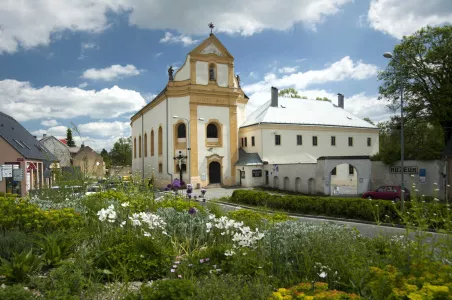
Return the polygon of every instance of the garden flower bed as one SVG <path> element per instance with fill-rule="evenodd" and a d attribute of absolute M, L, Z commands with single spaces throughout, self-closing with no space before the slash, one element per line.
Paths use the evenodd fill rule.
<path fill-rule="evenodd" d="M 409 299 L 425 299 L 445 299 L 452 296 L 452 276 L 450 263 L 452 259 L 450 235 L 446 235 L 430 244 L 425 244 L 421 229 L 414 241 L 404 236 L 389 238 L 382 237 L 370 239 L 363 237 L 357 232 L 335 224 L 306 223 L 290 219 L 285 214 L 267 214 L 241 210 L 224 212 L 216 205 L 187 199 L 176 195 L 168 194 L 158 201 L 145 191 L 129 190 L 100 193 L 76 199 L 60 200 L 19 199 L 10 195 L 0 198 L 0 224 L 2 231 L 0 242 L 0 299 Z"/>

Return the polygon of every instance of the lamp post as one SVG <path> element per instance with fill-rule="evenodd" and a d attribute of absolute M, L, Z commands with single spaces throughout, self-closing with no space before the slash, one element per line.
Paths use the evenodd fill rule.
<path fill-rule="evenodd" d="M 191 184 L 191 169 L 190 150 L 191 150 L 190 145 L 190 121 L 192 121 L 185 118 L 179 117 L 176 115 L 172 117 L 175 119 L 178 119 L 183 120 L 187 122 L 187 147 L 188 161 L 187 165 L 188 171 L 188 183 Z M 204 121 L 204 118 L 198 118 L 197 121 Z M 180 167 L 181 176 L 180 174 L 181 182 L 182 180 L 182 171 Z"/>
<path fill-rule="evenodd" d="M 399 77 L 400 81 L 400 88 L 401 110 L 401 193 L 400 191 L 401 207 L 403 213 L 404 211 L 404 198 L 405 194 L 404 187 L 404 108 L 403 91 L 404 89 L 402 80 Z M 383 56 L 388 59 L 392 59 L 394 61 L 399 65 L 399 61 L 393 57 L 392 53 L 388 52 L 384 52 Z"/>

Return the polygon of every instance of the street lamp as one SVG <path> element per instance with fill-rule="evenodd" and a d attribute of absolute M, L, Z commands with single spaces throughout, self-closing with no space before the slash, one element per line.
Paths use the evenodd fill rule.
<path fill-rule="evenodd" d="M 187 166 L 188 170 L 188 183 L 191 184 L 191 169 L 190 150 L 191 150 L 190 145 L 190 122 L 191 120 L 174 115 L 173 118 L 175 119 L 179 119 L 183 120 L 187 122 L 187 132 L 188 130 L 187 139 L 187 144 L 188 158 L 188 162 Z M 196 120 L 198 121 L 204 121 L 204 118 L 201 117 Z M 182 180 L 182 176 L 181 174 L 181 178 Z M 181 173 L 182 175 L 182 170 Z"/>
<path fill-rule="evenodd" d="M 401 110 L 401 190 L 400 195 L 401 201 L 401 205 L 402 213 L 404 210 L 404 197 L 405 193 L 404 188 L 404 115 L 403 117 L 404 111 L 403 93 L 403 89 L 404 89 L 402 80 L 400 80 L 400 88 Z M 388 52 L 384 52 L 383 56 L 388 59 L 392 59 L 394 61 L 399 65 L 399 61 L 393 57 L 392 53 Z"/>

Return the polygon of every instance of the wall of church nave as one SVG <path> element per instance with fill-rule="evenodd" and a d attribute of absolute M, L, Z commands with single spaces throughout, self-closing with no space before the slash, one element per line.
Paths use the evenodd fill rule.
<path fill-rule="evenodd" d="M 296 192 L 306 194 L 317 194 L 316 181 L 317 183 L 316 172 L 317 164 L 286 164 L 284 165 L 266 165 L 264 170 L 268 171 L 268 179 L 266 178 L 266 172 L 263 173 L 265 183 L 268 181 L 268 186 L 277 189 Z"/>
<path fill-rule="evenodd" d="M 215 80 L 220 87 L 228 87 L 229 79 L 229 68 L 227 64 L 214 63 L 215 70 L 214 71 Z M 196 84 L 205 85 L 209 83 L 210 76 L 209 72 L 209 68 L 210 64 L 208 62 L 200 61 L 196 61 L 195 65 L 196 69 Z"/>
<path fill-rule="evenodd" d="M 270 163 L 295 163 L 299 162 L 306 163 L 303 161 L 299 161 L 299 153 L 305 153 L 315 158 L 323 156 L 368 156 L 376 154 L 379 148 L 379 140 L 378 131 L 372 132 L 364 131 L 357 129 L 340 128 L 342 129 L 299 126 L 292 129 L 284 129 L 278 125 L 273 128 L 268 128 L 262 129 L 262 134 L 264 154 L 262 158 L 266 160 Z M 349 136 L 353 138 L 353 145 L 349 147 L 348 140 Z M 280 135 L 280 145 L 276 145 L 276 135 Z M 301 135 L 301 145 L 298 145 L 298 140 L 297 135 Z M 371 138 L 371 146 L 367 146 L 367 138 Z M 335 137 L 335 145 L 332 145 L 332 137 Z M 314 145 L 315 136 L 317 141 L 317 146 Z M 256 140 L 256 144 L 261 142 Z"/>
<path fill-rule="evenodd" d="M 197 110 L 197 118 L 204 118 L 205 121 L 198 123 L 197 129 L 198 173 L 202 186 L 205 186 L 209 184 L 209 158 L 221 159 L 221 183 L 224 185 L 234 185 L 236 180 L 231 177 L 231 166 L 230 139 L 230 130 L 229 107 L 213 106 L 204 106 L 198 105 Z M 207 139 L 207 127 L 210 122 L 219 125 L 219 130 L 218 143 L 221 143 L 221 147 L 213 146 L 212 145 L 216 139 Z"/>

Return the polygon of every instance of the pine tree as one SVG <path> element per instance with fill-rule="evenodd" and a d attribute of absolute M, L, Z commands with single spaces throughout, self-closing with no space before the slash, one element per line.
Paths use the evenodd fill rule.
<path fill-rule="evenodd" d="M 67 135 L 66 140 L 68 148 L 69 147 L 74 147 L 76 146 L 72 136 L 72 131 L 69 127 L 67 130 Z"/>

